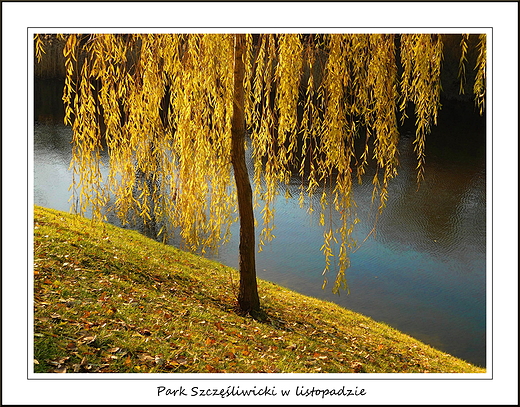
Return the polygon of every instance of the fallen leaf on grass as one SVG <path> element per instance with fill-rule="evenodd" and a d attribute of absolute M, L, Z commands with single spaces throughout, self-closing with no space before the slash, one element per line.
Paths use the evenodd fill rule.
<path fill-rule="evenodd" d="M 138 359 L 143 363 L 147 365 L 154 365 L 155 363 L 155 357 L 154 357 L 147 353 L 143 353 L 138 355 Z"/>
<path fill-rule="evenodd" d="M 188 359 L 183 356 L 180 356 L 175 359 L 175 360 L 177 363 L 182 365 L 187 363 L 188 361 Z"/>
<path fill-rule="evenodd" d="M 54 365 L 60 366 L 61 365 L 65 363 L 70 357 L 66 356 L 68 357 L 62 357 L 51 360 L 48 361 L 49 364 Z"/>
<path fill-rule="evenodd" d="M 159 366 L 160 366 L 164 365 L 165 361 L 164 359 L 159 356 L 155 356 L 155 364 Z"/>
<path fill-rule="evenodd" d="M 96 335 L 90 336 L 92 335 L 86 335 L 78 340 L 78 343 L 85 344 L 89 344 L 95 341 L 97 337 Z"/>
<path fill-rule="evenodd" d="M 224 353 L 224 358 L 231 359 L 235 359 L 236 357 L 236 356 L 233 352 L 229 351 L 228 351 Z"/>
<path fill-rule="evenodd" d="M 351 368 L 355 371 L 353 372 L 358 373 L 362 371 L 363 367 L 363 365 L 359 362 L 354 362 L 351 364 Z"/>
<path fill-rule="evenodd" d="M 181 356 L 174 359 L 172 359 L 165 361 L 163 359 L 163 364 L 164 368 L 169 369 L 175 369 L 182 366 L 187 365 L 188 361 L 185 357 Z"/>
<path fill-rule="evenodd" d="M 206 365 L 206 369 L 211 373 L 221 373 L 222 371 L 210 365 Z"/>
<path fill-rule="evenodd" d="M 77 349 L 77 347 L 76 343 L 72 342 L 71 342 L 66 345 L 66 349 L 69 351 L 72 351 Z"/>

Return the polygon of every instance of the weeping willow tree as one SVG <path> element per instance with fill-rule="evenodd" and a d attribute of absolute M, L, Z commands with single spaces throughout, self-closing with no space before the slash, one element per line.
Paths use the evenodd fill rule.
<path fill-rule="evenodd" d="M 238 304 L 243 311 L 255 312 L 260 308 L 255 267 L 255 252 L 273 238 L 275 198 L 287 188 L 293 175 L 301 176 L 300 203 L 309 202 L 309 212 L 318 209 L 320 222 L 324 229 L 324 240 L 321 249 L 325 257 L 324 287 L 335 260 L 334 292 L 348 288 L 345 273 L 350 264 L 349 256 L 356 243 L 352 235 L 357 220 L 352 186 L 370 172 L 375 208 L 379 214 L 387 203 L 389 181 L 398 174 L 398 117 L 405 119 L 408 105 L 413 105 L 416 126 L 415 145 L 418 181 L 423 177 L 425 158 L 425 138 L 435 124 L 440 107 L 440 77 L 443 49 L 442 36 L 429 34 L 338 34 L 316 35 L 284 34 L 141 34 L 122 35 L 110 34 L 77 35 L 59 35 L 63 42 L 66 73 L 64 92 L 65 122 L 73 129 L 73 201 L 78 212 L 83 214 L 90 208 L 95 219 L 104 219 L 108 210 L 113 210 L 124 223 L 135 217 L 160 226 L 159 235 L 166 236 L 178 231 L 188 249 L 194 250 L 217 247 L 229 238 L 231 224 L 238 218 L 240 223 Z M 485 92 L 485 34 L 480 38 L 475 91 L 478 106 L 483 109 Z M 262 228 L 258 245 L 255 240 L 254 207 L 261 204 Z M 467 37 L 462 37 L 460 70 L 463 81 L 465 72 Z M 244 151 L 249 144 L 254 165 L 251 185 Z M 40 60 L 45 52 L 44 40 L 38 34 L 35 38 L 36 57 Z M 101 153 L 104 148 L 109 153 L 108 176 L 103 180 Z M 310 197 L 320 194 L 319 208 L 314 208 Z M 332 222 L 332 210 L 339 213 L 339 226 Z"/>

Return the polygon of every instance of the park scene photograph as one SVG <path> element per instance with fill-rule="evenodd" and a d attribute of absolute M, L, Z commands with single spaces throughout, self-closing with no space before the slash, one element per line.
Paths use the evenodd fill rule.
<path fill-rule="evenodd" d="M 33 262 L 29 283 L 32 287 L 32 373 L 133 373 L 350 374 L 403 373 L 484 374 L 489 371 L 488 337 L 489 187 L 488 51 L 490 40 L 489 31 L 432 32 L 411 30 L 356 33 L 322 31 L 141 33 L 111 32 L 76 33 L 44 30 L 31 33 L 30 64 L 33 68 L 33 173 Z"/>

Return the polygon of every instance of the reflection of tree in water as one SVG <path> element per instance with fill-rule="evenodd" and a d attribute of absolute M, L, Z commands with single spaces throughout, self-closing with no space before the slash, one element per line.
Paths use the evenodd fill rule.
<path fill-rule="evenodd" d="M 378 238 L 390 243 L 410 244 L 421 250 L 436 253 L 452 252 L 459 244 L 481 244 L 481 251 L 485 251 L 485 159 L 485 120 L 476 113 L 462 111 L 454 106 L 441 112 L 440 126 L 434 127 L 426 148 L 426 165 L 425 178 L 418 188 L 415 177 L 415 158 L 413 152 L 412 138 L 402 137 L 400 144 L 400 177 L 393 181 L 391 194 L 396 198 L 390 201 L 386 212 L 381 218 L 378 228 Z M 469 221 L 473 223 L 471 230 L 476 231 L 473 236 L 460 234 L 462 223 Z"/>
<path fill-rule="evenodd" d="M 63 92 L 64 80 L 49 79 L 44 80 L 34 80 L 34 121 L 40 123 L 63 123 L 64 115 L 64 106 L 60 96 Z"/>
<path fill-rule="evenodd" d="M 57 153 L 57 159 L 65 160 L 67 167 L 70 161 L 71 128 L 63 124 L 64 112 L 63 103 L 61 99 L 64 83 L 62 79 L 36 79 L 34 83 L 34 109 L 35 135 L 34 139 L 35 147 L 35 153 L 40 149 L 46 149 Z M 134 197 L 142 205 L 144 199 L 139 197 L 144 186 L 151 192 L 148 201 L 150 208 L 150 219 L 144 221 L 137 216 L 138 207 L 134 208 L 135 216 L 131 216 L 130 227 L 137 228 L 140 232 L 153 239 L 162 240 L 158 235 L 162 222 L 156 218 L 155 208 L 159 199 L 160 181 L 153 173 L 142 169 L 136 163 L 135 182 L 133 190 Z M 104 178 L 109 165 L 108 160 L 107 147 L 103 136 L 102 144 L 103 148 L 101 154 L 104 164 Z M 125 227 L 112 211 L 106 214 L 110 222 L 119 226 Z M 112 195 L 108 206 L 113 206 L 114 202 Z M 65 156 L 60 155 L 56 152 L 66 152 Z M 106 128 L 102 125 L 102 133 Z M 160 161 L 156 160 L 156 166 Z M 154 148 L 151 143 L 150 148 Z"/>
<path fill-rule="evenodd" d="M 162 193 L 170 193 L 175 203 L 177 191 L 165 186 L 170 184 L 166 178 L 173 177 L 161 169 L 161 159 L 156 149 L 153 140 L 146 146 L 151 152 L 146 156 L 150 158 L 146 164 L 147 168 L 135 162 L 135 182 L 133 192 L 138 207 L 134 208 L 133 224 L 145 235 L 156 240 L 165 242 L 169 239 L 164 217 L 158 212 L 161 207 Z M 139 208 L 146 204 L 148 207 L 149 218 L 145 216 L 139 216 Z"/>
<path fill-rule="evenodd" d="M 143 204 L 146 197 L 142 198 L 139 198 L 140 193 L 139 192 L 143 187 L 144 184 L 150 193 L 150 199 L 146 199 L 150 207 L 150 219 L 144 218 L 142 222 L 143 224 L 143 231 L 146 236 L 156 239 L 158 237 L 157 222 L 155 214 L 155 209 L 157 196 L 159 185 L 157 180 L 153 180 L 152 176 L 143 171 L 141 168 L 137 167 L 136 172 L 136 184 L 134 187 L 134 197 Z"/>

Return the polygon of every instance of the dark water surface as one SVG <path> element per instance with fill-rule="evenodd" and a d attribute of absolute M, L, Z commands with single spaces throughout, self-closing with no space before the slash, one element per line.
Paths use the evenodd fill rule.
<path fill-rule="evenodd" d="M 444 351 L 481 366 L 486 366 L 486 122 L 470 109 L 446 105 L 440 115 L 439 123 L 427 140 L 425 181 L 417 188 L 412 138 L 407 136 L 407 128 L 402 131 L 399 175 L 391 184 L 389 202 L 378 224 L 376 235 L 369 238 L 351 257 L 351 266 L 346 274 L 351 293 L 332 294 L 330 285 L 322 291 L 324 259 L 319 249 L 323 243 L 323 232 L 316 215 L 310 218 L 306 207 L 300 208 L 296 199 L 287 200 L 280 196 L 276 203 L 276 239 L 257 254 L 258 278 L 269 280 L 304 294 L 328 300 L 388 324 Z M 69 210 L 71 174 L 68 168 L 71 156 L 71 129 L 62 125 L 61 84 L 51 81 L 36 81 L 35 86 L 34 168 L 34 202 L 39 205 L 65 211 Z M 361 222 L 355 232 L 360 243 L 374 225 L 368 219 L 372 189 L 369 182 L 355 188 L 355 197 Z M 232 240 L 213 257 L 227 265 L 236 267 L 238 262 L 238 225 L 234 224 Z M 298 185 L 294 184 L 293 196 L 298 197 Z M 119 225 L 117 219 L 110 219 L 114 223 Z"/>

